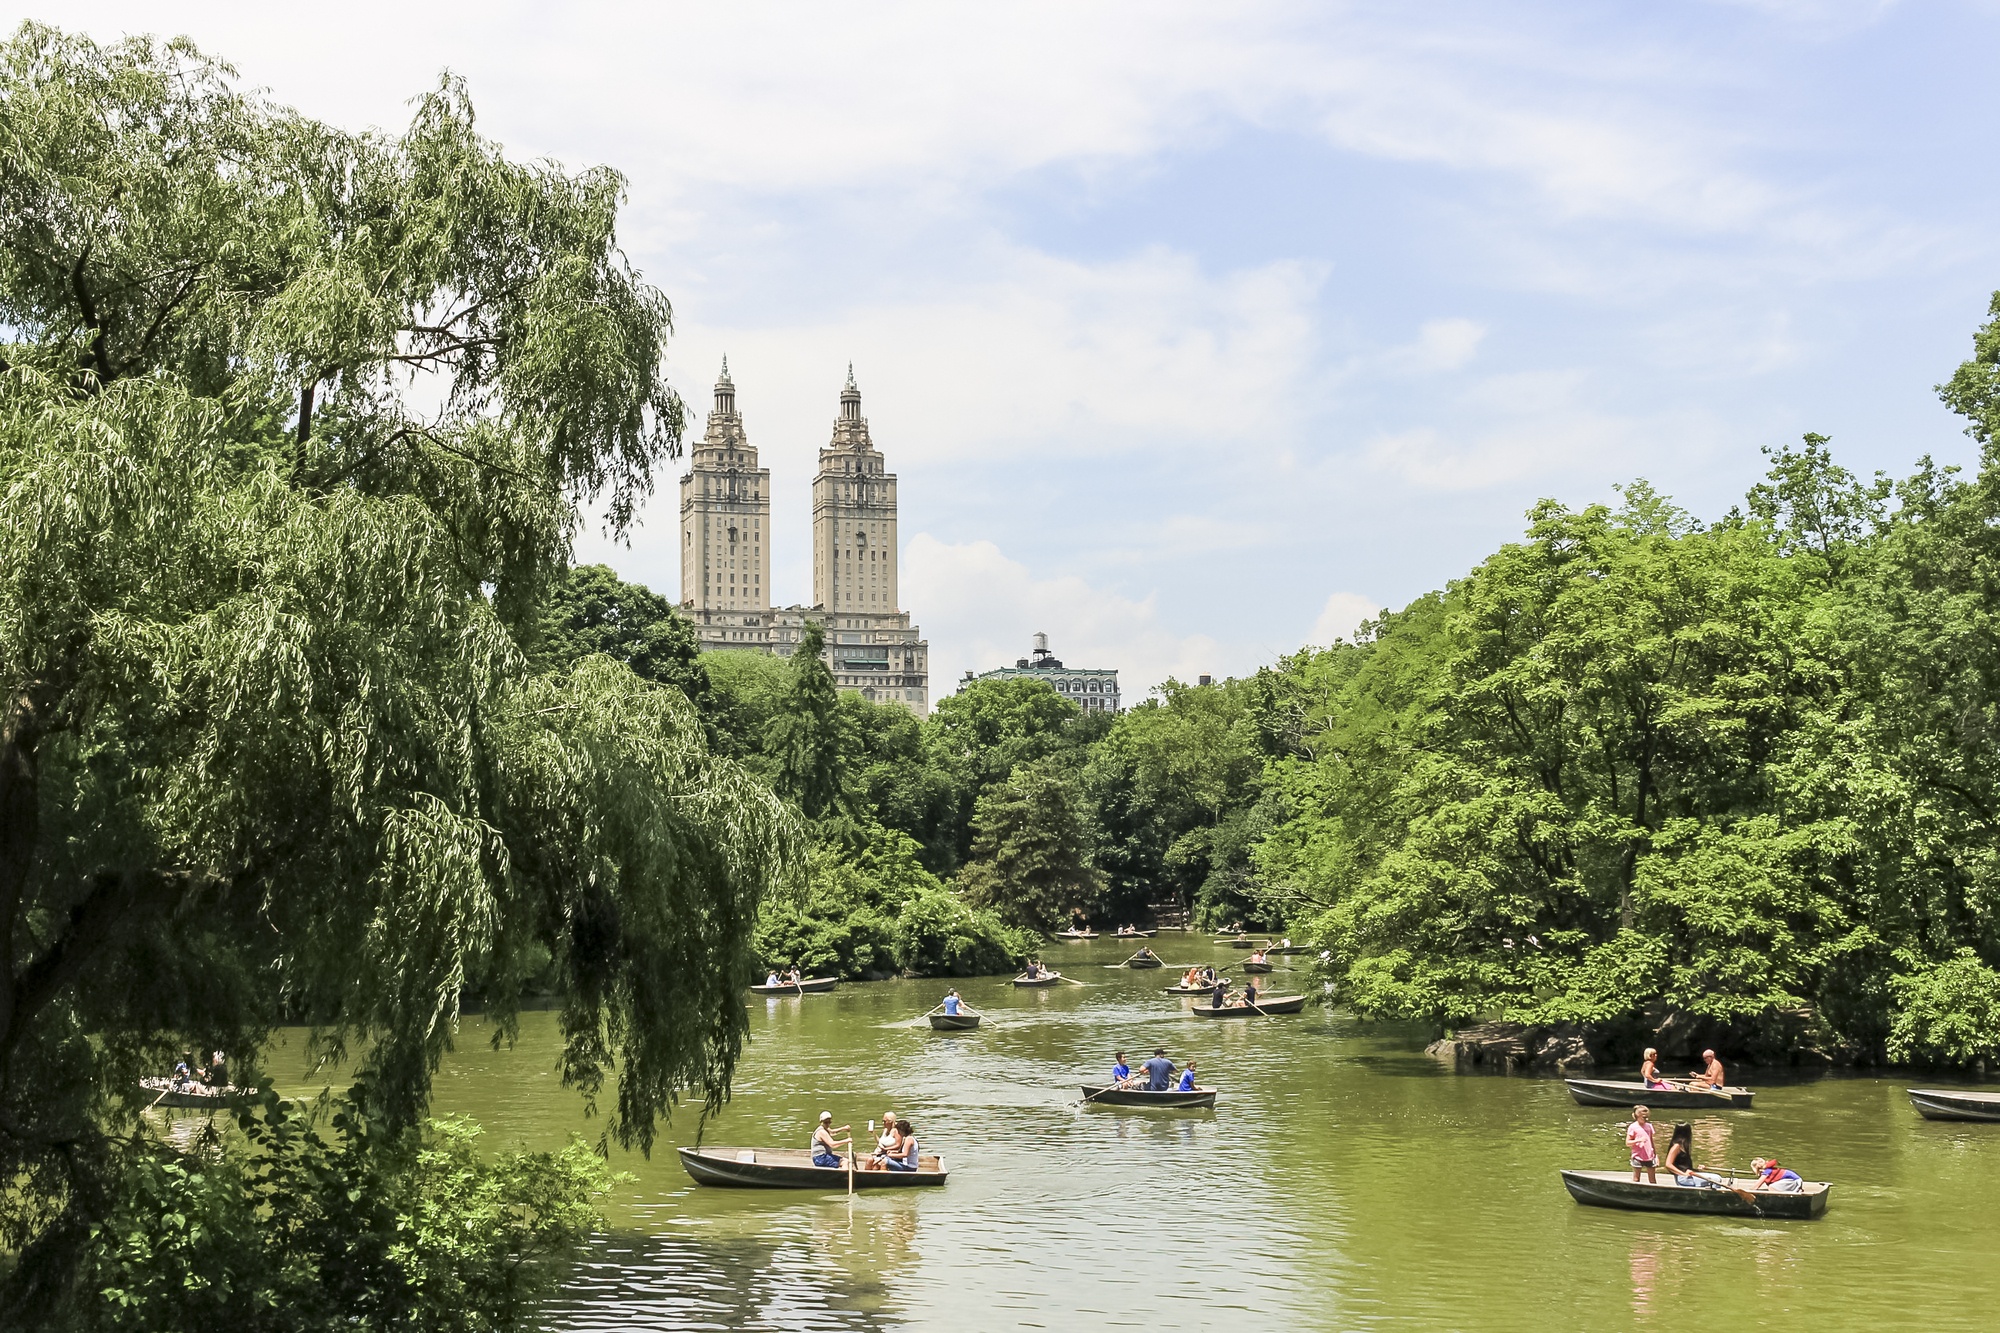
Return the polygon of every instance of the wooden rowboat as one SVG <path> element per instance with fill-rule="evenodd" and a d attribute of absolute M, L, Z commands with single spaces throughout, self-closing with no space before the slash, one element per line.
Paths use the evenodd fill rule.
<path fill-rule="evenodd" d="M 1256 947 L 1255 941 L 1246 935 L 1236 937 L 1225 937 L 1214 940 L 1214 944 L 1221 947 L 1227 947 L 1247 950 Z"/>
<path fill-rule="evenodd" d="M 1755 1189 L 1739 1184 L 1754 1197 L 1750 1200 L 1730 1189 L 1683 1186 L 1672 1183 L 1670 1177 L 1658 1184 L 1631 1180 L 1629 1171 L 1565 1170 L 1560 1173 L 1565 1186 L 1579 1204 L 1622 1209 L 1800 1220 L 1818 1218 L 1826 1212 L 1830 1185 L 1825 1182 L 1805 1182 L 1797 1193 Z"/>
<path fill-rule="evenodd" d="M 1138 930 L 1122 930 L 1113 932 L 1113 938 L 1152 938 L 1157 936 L 1159 932 L 1158 928 Z"/>
<path fill-rule="evenodd" d="M 1057 933 L 1053 938 L 1067 942 L 1088 941 L 1099 938 L 1098 933 L 1090 931 L 1080 931 L 1070 930 Z"/>
<path fill-rule="evenodd" d="M 1908 1094 L 1913 1105 L 1925 1118 L 1939 1120 L 2000 1122 L 2000 1093 L 1931 1089 L 1909 1089 Z"/>
<path fill-rule="evenodd" d="M 811 1163 L 811 1153 L 801 1150 L 727 1147 L 683 1148 L 678 1150 L 683 1167 L 698 1184 L 733 1187 L 818 1189 L 827 1192 L 846 1192 L 850 1178 L 848 1167 L 817 1167 Z M 851 1177 L 855 1189 L 871 1189 L 944 1185 L 948 1175 L 939 1157 L 920 1154 L 918 1171 L 854 1170 Z"/>
<path fill-rule="evenodd" d="M 171 1079 L 163 1077 L 146 1077 L 138 1080 L 138 1095 L 151 1106 L 181 1109 L 219 1110 L 230 1109 L 248 1104 L 259 1096 L 260 1089 L 230 1086 L 214 1089 L 195 1084 L 179 1090 L 174 1087 Z"/>
<path fill-rule="evenodd" d="M 1126 960 L 1123 966 L 1135 969 L 1155 969 L 1163 966 L 1162 960 L 1149 949 L 1143 949 Z"/>
<path fill-rule="evenodd" d="M 976 1029 L 980 1024 L 981 1015 L 965 1011 L 955 1015 L 936 1013 L 929 1015 L 931 1028 L 935 1031 L 960 1031 Z"/>
<path fill-rule="evenodd" d="M 1301 955 L 1310 952 L 1310 946 L 1300 945 L 1276 945 L 1268 948 L 1266 952 L 1271 955 Z"/>
<path fill-rule="evenodd" d="M 1212 994 L 1214 987 L 1210 986 L 1187 987 L 1179 985 L 1164 988 L 1164 993 L 1171 995 L 1186 996 L 1200 995 L 1204 996 Z M 1225 985 L 1228 983 L 1229 978 L 1221 978 Z"/>
<path fill-rule="evenodd" d="M 1086 1104 L 1127 1107 L 1175 1108 L 1180 1109 L 1214 1107 L 1217 1089 L 1200 1087 L 1188 1092 L 1173 1090 L 1153 1091 L 1141 1088 L 1118 1088 L 1113 1085 L 1084 1085 L 1082 1090 Z"/>
<path fill-rule="evenodd" d="M 757 984 L 748 987 L 752 993 L 769 996 L 778 996 L 823 993 L 833 991 L 840 981 L 837 977 L 805 979 L 797 983 L 781 983 L 777 985 Z"/>
<path fill-rule="evenodd" d="M 1018 976 L 1013 979 L 1013 984 L 1017 987 L 1046 987 L 1056 985 L 1062 978 L 1060 972 L 1051 972 L 1041 978 L 1032 978 L 1025 975 Z"/>
<path fill-rule="evenodd" d="M 1254 1017 L 1301 1013 L 1306 999 L 1305 995 L 1290 996 L 1260 997 L 1254 1007 L 1239 1005 L 1229 1005 L 1219 1008 L 1209 1005 L 1197 1005 L 1192 1007 L 1192 1013 L 1205 1018 L 1225 1018 Z"/>
<path fill-rule="evenodd" d="M 1245 960 L 1242 964 L 1242 968 L 1246 973 L 1263 974 L 1272 972 L 1274 966 L 1270 963 L 1251 960 Z"/>
<path fill-rule="evenodd" d="M 1749 1109 L 1755 1095 L 1746 1088 L 1726 1086 L 1714 1092 L 1677 1086 L 1669 1089 L 1648 1088 L 1639 1082 L 1627 1082 L 1573 1079 L 1566 1082 L 1572 1097 L 1580 1105 L 1630 1107 L 1641 1104 L 1659 1108 L 1696 1109 Z"/>

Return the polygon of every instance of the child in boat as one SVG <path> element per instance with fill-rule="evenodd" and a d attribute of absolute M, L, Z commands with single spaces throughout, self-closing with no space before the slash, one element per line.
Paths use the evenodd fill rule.
<path fill-rule="evenodd" d="M 1131 1071 L 1122 1052 L 1114 1052 L 1114 1063 L 1112 1071 L 1112 1076 L 1115 1086 L 1124 1087 L 1132 1077 Z"/>
<path fill-rule="evenodd" d="M 1659 1078 L 1657 1063 L 1658 1059 L 1657 1048 L 1645 1048 L 1640 1073 L 1640 1083 L 1649 1090 L 1664 1090 L 1672 1088 L 1670 1084 Z"/>
<path fill-rule="evenodd" d="M 1633 1121 L 1627 1126 L 1626 1139 L 1635 1183 L 1640 1179 L 1640 1172 L 1644 1171 L 1648 1183 L 1657 1184 L 1656 1170 L 1658 1166 L 1654 1128 L 1650 1121 L 1650 1108 L 1640 1105 L 1633 1108 Z"/>
<path fill-rule="evenodd" d="M 1773 1192 L 1801 1192 L 1804 1182 L 1798 1174 L 1781 1166 L 1776 1159 L 1755 1158 L 1751 1163 L 1753 1171 L 1759 1173 L 1755 1188 Z"/>
<path fill-rule="evenodd" d="M 1190 1058 L 1183 1072 L 1177 1088 L 1179 1092 L 1192 1092 L 1196 1090 L 1196 1061 Z"/>

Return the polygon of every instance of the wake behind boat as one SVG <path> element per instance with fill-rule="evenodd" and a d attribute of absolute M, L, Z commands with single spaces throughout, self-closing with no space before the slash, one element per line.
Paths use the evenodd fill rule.
<path fill-rule="evenodd" d="M 683 1167 L 698 1184 L 748 1188 L 798 1188 L 837 1192 L 847 1191 L 850 1180 L 855 1189 L 876 1189 L 943 1185 L 949 1175 L 938 1156 L 920 1154 L 918 1171 L 850 1170 L 846 1167 L 820 1167 L 812 1164 L 811 1153 L 801 1150 L 732 1147 L 682 1148 L 678 1150 Z"/>
<path fill-rule="evenodd" d="M 2000 1093 L 1937 1089 L 1908 1089 L 1908 1095 L 1914 1107 L 1927 1119 L 1959 1121 L 2000 1122 Z"/>
<path fill-rule="evenodd" d="M 1191 1007 L 1191 1012 L 1205 1018 L 1240 1018 L 1301 1013 L 1306 999 L 1305 995 L 1260 997 L 1254 1005 L 1232 1004 L 1218 1008 L 1212 1005 L 1197 1005 Z"/>
<path fill-rule="evenodd" d="M 1580 1105 L 1630 1108 L 1638 1103 L 1657 1108 L 1714 1109 L 1749 1109 L 1755 1095 L 1747 1088 L 1725 1086 L 1714 1091 L 1678 1084 L 1669 1088 L 1650 1088 L 1640 1082 L 1570 1079 L 1565 1082 L 1574 1100 Z"/>
<path fill-rule="evenodd" d="M 1711 1188 L 1631 1180 L 1629 1171 L 1563 1170 L 1560 1174 L 1567 1190 L 1579 1204 L 1621 1209 L 1801 1220 L 1817 1218 L 1825 1214 L 1830 1186 L 1827 1182 L 1804 1182 L 1796 1193 L 1753 1188 L 1741 1183 L 1733 1188 Z"/>
<path fill-rule="evenodd" d="M 1126 1107 L 1146 1107 L 1184 1109 L 1214 1107 L 1218 1089 L 1200 1087 L 1184 1092 L 1174 1089 L 1157 1091 L 1131 1087 L 1121 1088 L 1109 1084 L 1096 1086 L 1082 1085 L 1083 1099 L 1087 1104 Z"/>

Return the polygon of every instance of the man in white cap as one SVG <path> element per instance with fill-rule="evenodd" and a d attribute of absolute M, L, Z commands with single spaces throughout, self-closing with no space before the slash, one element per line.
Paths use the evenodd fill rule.
<path fill-rule="evenodd" d="M 828 1168 L 838 1168 L 844 1165 L 839 1149 L 851 1147 L 851 1140 L 836 1139 L 835 1135 L 849 1132 L 850 1126 L 831 1128 L 832 1112 L 823 1110 L 819 1115 L 818 1124 L 812 1139 L 813 1165 Z"/>

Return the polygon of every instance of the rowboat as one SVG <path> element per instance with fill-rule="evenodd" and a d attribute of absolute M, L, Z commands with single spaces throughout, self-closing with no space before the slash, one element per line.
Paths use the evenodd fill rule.
<path fill-rule="evenodd" d="M 797 983 L 781 983 L 777 985 L 757 984 L 748 987 L 753 994 L 776 996 L 822 993 L 833 991 L 840 981 L 837 977 L 805 979 Z"/>
<path fill-rule="evenodd" d="M 1913 1105 L 1926 1119 L 1942 1120 L 2000 1122 L 2000 1093 L 1928 1089 L 1909 1089 L 1908 1094 Z"/>
<path fill-rule="evenodd" d="M 1631 1107 L 1638 1104 L 1661 1108 L 1708 1109 L 1749 1109 L 1755 1095 L 1746 1088 L 1725 1086 L 1713 1092 L 1681 1086 L 1666 1089 L 1648 1088 L 1643 1083 L 1574 1079 L 1565 1081 L 1575 1102 L 1581 1105 Z"/>
<path fill-rule="evenodd" d="M 976 1029 L 980 1024 L 981 1014 L 963 1011 L 956 1015 L 937 1013 L 929 1015 L 931 1028 L 936 1031 L 960 1031 Z"/>
<path fill-rule="evenodd" d="M 1215 939 L 1214 943 L 1218 946 L 1242 949 L 1251 949 L 1257 946 L 1255 941 L 1247 936 Z"/>
<path fill-rule="evenodd" d="M 163 1077 L 146 1077 L 138 1080 L 138 1094 L 152 1106 L 182 1109 L 223 1110 L 241 1106 L 249 1103 L 258 1097 L 260 1090 L 256 1088 L 242 1088 L 232 1085 L 212 1089 L 195 1083 L 176 1089 L 171 1079 Z"/>
<path fill-rule="evenodd" d="M 1273 965 L 1268 962 L 1262 962 L 1251 960 L 1244 960 L 1242 967 L 1246 973 L 1260 974 L 1269 973 L 1273 970 Z"/>
<path fill-rule="evenodd" d="M 1564 1170 L 1560 1173 L 1565 1186 L 1579 1204 L 1622 1209 L 1785 1219 L 1813 1219 L 1826 1212 L 1830 1183 L 1806 1181 L 1797 1193 L 1752 1189 L 1746 1184 L 1738 1186 L 1753 1197 L 1749 1199 L 1731 1189 L 1680 1186 L 1668 1180 L 1658 1184 L 1631 1180 L 1629 1171 Z"/>
<path fill-rule="evenodd" d="M 1310 952 L 1310 947 L 1303 945 L 1277 945 L 1267 948 L 1266 953 L 1273 955 L 1301 955 Z"/>
<path fill-rule="evenodd" d="M 1113 933 L 1113 938 L 1152 938 L 1157 936 L 1159 932 L 1158 928 L 1147 929 L 1120 930 Z"/>
<path fill-rule="evenodd" d="M 1031 978 L 1024 974 L 1013 979 L 1013 984 L 1017 987 L 1046 987 L 1055 985 L 1062 979 L 1060 972 L 1050 972 L 1040 978 Z"/>
<path fill-rule="evenodd" d="M 1162 966 L 1162 960 L 1149 949 L 1143 949 L 1126 960 L 1123 965 L 1128 968 L 1139 969 L 1147 969 L 1158 968 Z"/>
<path fill-rule="evenodd" d="M 1205 986 L 1189 987 L 1178 985 L 1164 988 L 1164 993 L 1171 995 L 1187 996 L 1198 995 L 1210 995 L 1214 989 L 1213 985 Z M 1222 978 L 1224 985 L 1228 983 L 1229 978 Z"/>
<path fill-rule="evenodd" d="M 1260 997 L 1254 1007 L 1239 1005 L 1229 1005 L 1218 1008 L 1211 1005 L 1192 1006 L 1192 1012 L 1201 1017 L 1214 1018 L 1258 1017 L 1279 1014 L 1296 1014 L 1301 1012 L 1306 998 L 1303 994 L 1295 996 Z"/>
<path fill-rule="evenodd" d="M 1213 1107 L 1217 1096 L 1217 1089 L 1199 1087 L 1186 1093 L 1175 1090 L 1152 1091 L 1141 1088 L 1118 1088 L 1113 1085 L 1083 1085 L 1084 1102 L 1094 1105 L 1165 1108 L 1192 1108 Z"/>
<path fill-rule="evenodd" d="M 1071 942 L 1095 940 L 1099 937 L 1096 932 L 1071 930 L 1056 933 L 1054 939 Z"/>
<path fill-rule="evenodd" d="M 811 1163 L 812 1154 L 804 1150 L 726 1147 L 693 1148 L 683 1147 L 678 1150 L 683 1167 L 698 1184 L 733 1187 L 817 1189 L 828 1192 L 845 1192 L 851 1179 L 854 1189 L 869 1189 L 944 1185 L 948 1174 L 938 1156 L 920 1155 L 918 1171 L 854 1170 L 851 1174 L 847 1167 L 817 1167 Z"/>

